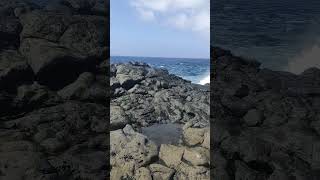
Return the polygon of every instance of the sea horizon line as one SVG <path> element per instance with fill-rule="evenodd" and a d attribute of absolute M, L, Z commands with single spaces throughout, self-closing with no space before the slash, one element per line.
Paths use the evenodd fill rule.
<path fill-rule="evenodd" d="M 126 57 L 131 58 L 129 57 L 140 58 L 159 58 L 174 59 L 195 59 L 208 60 L 211 58 L 209 57 L 168 57 L 152 56 L 139 56 L 123 55 L 112 55 L 109 57 Z"/>

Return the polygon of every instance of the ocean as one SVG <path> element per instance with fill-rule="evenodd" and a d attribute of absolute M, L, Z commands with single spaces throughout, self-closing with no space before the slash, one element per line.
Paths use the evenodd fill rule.
<path fill-rule="evenodd" d="M 320 54 L 320 1 L 318 0 L 223 0 L 214 0 L 211 4 L 211 44 L 231 50 L 234 54 L 245 57 L 255 59 L 261 62 L 263 67 L 278 70 L 286 70 L 298 73 L 309 67 L 316 66 L 320 67 L 318 58 Z"/>
<path fill-rule="evenodd" d="M 199 84 L 203 84 L 210 83 L 210 74 L 209 76 L 210 68 L 210 60 L 208 59 L 203 59 L 181 58 L 172 58 L 150 57 L 141 57 L 119 56 L 111 56 L 111 63 L 115 63 L 128 62 L 133 61 L 144 62 L 148 64 L 152 67 L 159 68 L 163 68 L 168 70 L 170 74 L 174 74 L 187 80 L 191 81 L 192 83 Z"/>

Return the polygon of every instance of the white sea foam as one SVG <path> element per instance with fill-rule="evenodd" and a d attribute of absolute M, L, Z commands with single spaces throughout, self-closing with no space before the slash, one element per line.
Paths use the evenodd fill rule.
<path fill-rule="evenodd" d="M 209 73 L 206 77 L 199 81 L 201 82 L 198 84 L 204 85 L 210 83 L 210 75 Z"/>
<path fill-rule="evenodd" d="M 319 60 L 320 54 L 320 46 L 316 44 L 312 48 L 304 50 L 301 54 L 289 61 L 288 65 L 286 70 L 291 72 L 294 73 L 298 74 L 311 67 L 315 67 L 320 68 L 320 58 Z"/>

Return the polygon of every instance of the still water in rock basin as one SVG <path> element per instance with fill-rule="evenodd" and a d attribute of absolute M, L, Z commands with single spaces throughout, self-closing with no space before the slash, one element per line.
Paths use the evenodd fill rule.
<path fill-rule="evenodd" d="M 166 144 L 170 144 L 175 145 L 179 144 L 179 141 L 182 135 L 182 125 L 180 124 L 174 124 L 170 123 L 168 124 L 155 124 L 151 126 L 147 127 L 144 127 L 140 130 L 142 130 L 142 134 L 146 135 L 150 140 L 154 141 L 157 145 Z"/>

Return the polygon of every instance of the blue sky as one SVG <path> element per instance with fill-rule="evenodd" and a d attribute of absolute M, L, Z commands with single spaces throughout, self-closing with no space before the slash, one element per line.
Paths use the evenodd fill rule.
<path fill-rule="evenodd" d="M 111 45 L 111 56 L 135 56 L 158 57 L 175 57 L 198 58 L 209 58 L 209 52 L 210 37 L 209 28 L 209 0 L 111 0 L 111 16 L 110 29 L 111 37 L 110 41 Z"/>

